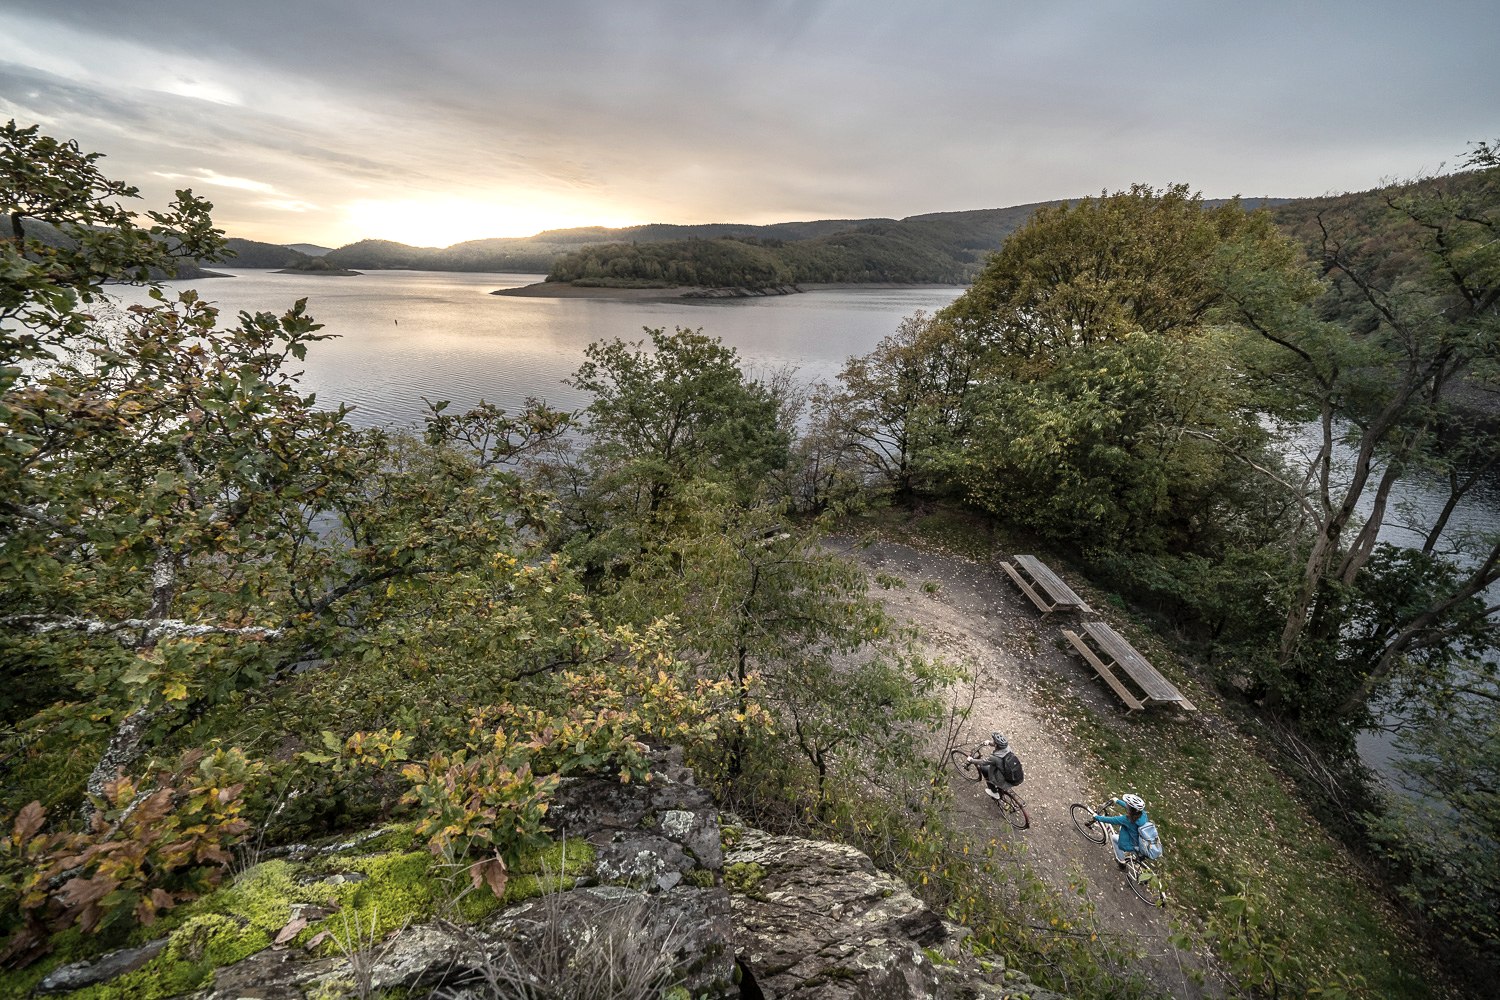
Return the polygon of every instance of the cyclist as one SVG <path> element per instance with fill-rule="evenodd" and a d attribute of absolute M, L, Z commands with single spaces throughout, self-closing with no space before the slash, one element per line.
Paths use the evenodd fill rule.
<path fill-rule="evenodd" d="M 975 758 L 978 768 L 985 778 L 986 792 L 991 798 L 1000 799 L 1002 792 L 1020 783 L 1022 772 L 1019 758 L 1010 747 L 1007 738 L 996 730 L 987 742 L 993 749 L 989 756 L 982 758 Z"/>
<path fill-rule="evenodd" d="M 1124 869 L 1126 860 L 1131 853 L 1137 852 L 1140 846 L 1139 829 L 1148 822 L 1144 800 L 1138 794 L 1129 793 L 1112 800 L 1116 804 L 1126 808 L 1126 815 L 1103 815 L 1095 814 L 1094 819 L 1115 828 L 1110 831 L 1118 868 Z"/>

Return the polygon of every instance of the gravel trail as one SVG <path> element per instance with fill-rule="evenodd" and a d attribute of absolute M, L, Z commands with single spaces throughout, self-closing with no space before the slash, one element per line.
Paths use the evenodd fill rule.
<path fill-rule="evenodd" d="M 1202 968 L 1202 961 L 1170 945 L 1172 910 L 1149 907 L 1135 897 L 1103 848 L 1086 842 L 1071 824 L 1068 805 L 1130 790 L 1092 787 L 1086 752 L 1058 712 L 1087 709 L 1104 719 L 1123 717 L 1125 710 L 1087 666 L 1062 651 L 1059 631 L 1068 621 L 1058 614 L 1045 620 L 998 568 L 949 554 L 927 551 L 884 540 L 860 547 L 845 539 L 835 546 L 865 566 L 872 577 L 872 592 L 897 620 L 920 629 L 927 654 L 961 664 L 976 678 L 975 686 L 955 692 L 955 704 L 973 701 L 973 709 L 958 742 L 976 743 L 995 729 L 1005 734 L 1025 764 L 1026 778 L 1019 790 L 1032 820 L 1029 831 L 1011 831 L 980 784 L 954 779 L 960 824 L 971 831 L 1023 839 L 1033 870 L 1061 893 L 1082 880 L 1087 897 L 1096 905 L 1103 931 L 1119 935 L 1136 949 L 1141 969 L 1165 996 L 1221 996 L 1210 974 L 1206 986 L 1195 982 L 1187 967 Z M 881 575 L 901 580 L 902 586 L 879 586 Z M 1052 696 L 1040 697 L 1043 684 Z M 947 749 L 934 745 L 935 755 Z"/>

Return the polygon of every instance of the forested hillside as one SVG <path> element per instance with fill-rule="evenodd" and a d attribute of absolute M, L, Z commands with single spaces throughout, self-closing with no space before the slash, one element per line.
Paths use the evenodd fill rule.
<path fill-rule="evenodd" d="M 247 240 L 230 238 L 226 241 L 225 254 L 222 263 L 228 266 L 248 268 L 278 268 L 305 266 L 312 258 L 290 247 Z"/>
<path fill-rule="evenodd" d="M 879 281 L 959 283 L 971 276 L 978 261 L 1031 213 L 1035 205 L 1016 208 L 919 216 L 904 220 L 823 220 L 766 225 L 724 224 L 681 225 L 653 224 L 619 229 L 585 228 L 544 232 L 532 237 L 475 240 L 443 248 L 424 248 L 380 240 L 364 240 L 333 251 L 326 256 L 336 266 L 358 269 L 407 268 L 436 270 L 551 272 L 555 266 L 572 277 L 553 279 L 623 285 L 693 284 L 756 287 L 790 281 L 811 282 Z"/>
<path fill-rule="evenodd" d="M 556 261 L 548 272 L 548 280 L 585 285 L 742 287 L 752 289 L 803 283 L 966 283 L 976 272 L 981 261 L 1035 210 L 1033 206 L 855 223 L 816 236 L 787 226 L 767 228 L 755 237 L 732 235 L 658 243 L 614 242 L 575 251 Z"/>
<path fill-rule="evenodd" d="M 544 232 L 532 237 L 475 240 L 443 248 L 426 248 L 379 240 L 363 240 L 328 253 L 331 264 L 352 269 L 412 268 L 433 270 L 546 272 L 551 280 L 592 286 L 665 287 L 692 285 L 759 289 L 787 284 L 888 282 L 962 284 L 974 278 L 986 255 L 996 250 L 1040 205 L 1028 204 L 1008 208 L 926 214 L 902 219 L 824 220 L 767 225 L 723 224 L 680 225 L 654 224 L 616 229 L 594 227 Z M 1254 205 L 1279 203 L 1261 198 Z"/>

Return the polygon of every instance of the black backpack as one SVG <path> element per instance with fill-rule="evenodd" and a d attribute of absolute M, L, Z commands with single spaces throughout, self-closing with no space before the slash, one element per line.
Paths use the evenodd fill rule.
<path fill-rule="evenodd" d="M 1011 785 L 1020 785 L 1024 780 L 1024 770 L 1019 757 L 1011 750 L 1002 759 L 1000 763 L 1000 771 L 1006 782 Z"/>

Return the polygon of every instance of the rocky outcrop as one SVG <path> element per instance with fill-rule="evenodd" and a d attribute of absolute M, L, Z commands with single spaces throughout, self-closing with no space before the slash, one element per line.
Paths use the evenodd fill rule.
<path fill-rule="evenodd" d="M 746 829 L 729 831 L 732 844 L 725 857 L 725 880 L 733 889 L 734 938 L 743 971 L 763 996 L 796 1000 L 916 1000 L 920 998 L 1053 997 L 1013 971 L 1007 979 L 1002 962 L 981 963 L 963 946 L 969 930 L 947 923 L 914 896 L 903 882 L 877 870 L 868 856 L 846 845 L 782 836 Z"/>
<path fill-rule="evenodd" d="M 688 289 L 680 294 L 681 298 L 725 299 L 788 295 L 800 293 L 802 289 L 795 285 L 786 284 L 752 288 L 735 286 L 723 287 L 705 287 Z"/>
<path fill-rule="evenodd" d="M 277 877 L 305 899 L 284 902 L 256 945 L 190 993 L 201 1000 L 262 1000 L 401 992 L 401 996 L 479 999 L 531 994 L 524 983 L 596 984 L 596 992 L 575 995 L 814 1000 L 1051 997 L 999 962 L 981 962 L 964 946 L 968 931 L 939 919 L 898 880 L 878 871 L 868 857 L 847 846 L 769 834 L 737 825 L 721 828 L 716 805 L 681 766 L 665 756 L 651 782 L 627 786 L 603 778 L 565 781 L 549 813 L 573 874 L 562 880 L 528 875 L 539 888 L 506 906 L 480 895 L 481 913 L 460 904 L 426 905 L 400 929 L 380 936 L 345 933 L 333 948 L 329 932 L 337 936 L 338 904 L 307 902 L 330 889 L 355 908 L 355 892 L 374 892 L 382 870 L 427 865 L 418 854 L 369 854 L 383 841 L 355 838 L 322 850 L 299 846 Z M 173 971 L 156 965 L 174 956 L 201 959 L 205 948 L 179 938 L 196 922 L 234 930 L 235 914 L 195 916 L 148 955 L 127 955 L 55 970 L 48 980 L 62 990 L 109 978 L 112 970 L 137 970 L 106 985 L 130 996 L 131 976 L 158 978 Z M 588 844 L 589 869 L 574 873 L 571 860 L 579 843 Z M 434 898 L 412 889 L 410 899 Z"/>

